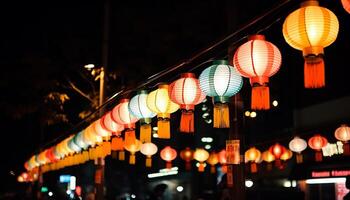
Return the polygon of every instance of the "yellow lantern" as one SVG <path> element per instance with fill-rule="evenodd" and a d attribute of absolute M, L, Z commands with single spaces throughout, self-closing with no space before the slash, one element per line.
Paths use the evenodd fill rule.
<path fill-rule="evenodd" d="M 194 153 L 194 159 L 198 161 L 199 161 L 198 171 L 200 172 L 204 172 L 205 168 L 205 164 L 204 162 L 209 158 L 209 154 L 206 150 L 201 148 L 197 148 L 195 152 Z"/>
<path fill-rule="evenodd" d="M 260 160 L 261 156 L 261 152 L 257 149 L 254 147 L 253 147 L 249 149 L 245 152 L 245 161 L 247 162 L 251 162 L 251 171 L 252 173 L 256 173 L 257 171 L 257 166 L 256 162 L 257 162 Z"/>
<path fill-rule="evenodd" d="M 129 151 L 131 155 L 130 154 L 129 164 L 130 164 L 134 165 L 136 162 L 136 158 L 135 153 L 139 151 L 140 151 L 141 146 L 141 142 L 139 140 L 135 139 L 133 143 L 127 143 L 129 144 L 124 143 L 124 148 L 128 151 Z"/>
<path fill-rule="evenodd" d="M 168 92 L 168 85 L 166 84 L 160 84 L 157 90 L 151 92 L 147 97 L 147 105 L 150 110 L 155 113 L 157 113 L 158 122 L 157 127 L 158 125 L 158 138 L 169 139 L 170 137 L 170 114 L 178 110 L 180 106 L 176 104 L 171 101 Z"/>
<path fill-rule="evenodd" d="M 215 165 L 219 163 L 219 157 L 217 153 L 213 151 L 214 152 L 211 152 L 208 159 L 207 160 L 207 164 L 208 162 L 211 166 L 210 171 L 213 175 L 216 172 Z"/>
<path fill-rule="evenodd" d="M 142 154 L 146 155 L 146 167 L 151 167 L 152 165 L 152 161 L 151 157 L 155 154 L 157 153 L 158 149 L 156 145 L 150 142 L 147 142 L 141 145 L 141 149 L 140 150 Z"/>
<path fill-rule="evenodd" d="M 325 73 L 323 57 L 325 53 L 323 49 L 331 44 L 336 40 L 339 28 L 339 23 L 335 14 L 326 8 L 319 6 L 318 1 L 314 0 L 308 0 L 301 4 L 301 8 L 291 13 L 284 22 L 283 27 L 283 35 L 287 43 L 294 48 L 302 51 L 305 60 L 304 71 L 304 84 L 305 88 L 320 88 L 325 86 Z"/>
<path fill-rule="evenodd" d="M 266 152 L 265 150 L 262 154 L 262 157 L 263 161 L 267 162 L 267 169 L 268 171 L 272 170 L 272 163 L 275 159 L 275 157 L 268 149 Z"/>

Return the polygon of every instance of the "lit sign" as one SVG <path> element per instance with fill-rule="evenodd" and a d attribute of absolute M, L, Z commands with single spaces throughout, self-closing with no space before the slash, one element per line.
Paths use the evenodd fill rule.
<path fill-rule="evenodd" d="M 71 190 L 75 190 L 76 188 L 76 177 L 75 176 L 71 176 L 70 179 L 70 181 L 68 185 L 68 189 Z"/>
<path fill-rule="evenodd" d="M 330 171 L 312 171 L 312 172 L 311 176 L 315 178 L 316 177 L 344 177 L 350 175 L 350 170 L 332 170 Z"/>
<path fill-rule="evenodd" d="M 172 167 L 174 168 L 166 169 L 168 168 L 164 169 L 160 169 L 159 172 L 160 173 L 156 173 L 148 174 L 148 178 L 155 178 L 165 176 L 174 175 L 178 174 L 178 167 Z"/>
<path fill-rule="evenodd" d="M 330 157 L 336 154 L 343 154 L 343 146 L 342 142 L 339 141 L 335 144 L 328 143 L 325 147 L 322 148 L 322 152 L 323 156 L 328 157 Z"/>
<path fill-rule="evenodd" d="M 69 183 L 70 181 L 71 175 L 60 175 L 59 178 L 59 182 L 62 183 Z"/>

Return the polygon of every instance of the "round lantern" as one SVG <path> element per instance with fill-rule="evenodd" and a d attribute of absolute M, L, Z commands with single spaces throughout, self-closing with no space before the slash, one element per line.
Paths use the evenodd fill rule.
<path fill-rule="evenodd" d="M 140 141 L 135 139 L 132 143 L 124 143 L 124 148 L 128 151 L 129 151 L 131 155 L 130 154 L 129 164 L 130 164 L 134 165 L 136 162 L 136 158 L 135 153 L 139 151 L 140 151 L 141 146 L 141 142 Z"/>
<path fill-rule="evenodd" d="M 140 119 L 140 141 L 143 142 L 151 142 L 151 134 L 152 130 L 151 125 L 151 118 L 155 117 L 156 113 L 152 112 L 147 106 L 147 100 L 148 92 L 145 90 L 140 90 L 137 95 L 132 98 L 131 99 L 129 105 L 129 109 L 131 113 L 135 116 Z"/>
<path fill-rule="evenodd" d="M 146 155 L 146 167 L 151 167 L 152 165 L 152 161 L 151 156 L 152 156 L 157 153 L 158 149 L 156 145 L 152 143 L 148 142 L 145 143 L 141 145 L 141 149 L 140 150 L 142 154 Z"/>
<path fill-rule="evenodd" d="M 268 149 L 266 152 L 265 150 L 262 154 L 262 160 L 266 162 L 267 164 L 267 171 L 271 171 L 272 169 L 272 163 L 275 159 L 275 157 Z"/>
<path fill-rule="evenodd" d="M 113 134 L 118 136 L 124 130 L 124 126 L 113 121 L 112 119 L 111 112 L 108 112 L 103 116 L 101 120 L 102 122 L 103 128 L 110 132 L 114 133 Z"/>
<path fill-rule="evenodd" d="M 316 134 L 308 140 L 308 143 L 309 147 L 316 151 L 315 156 L 315 160 L 318 162 L 322 161 L 322 151 L 321 153 L 322 148 L 326 146 L 328 143 L 327 139 L 324 137 L 318 134 Z"/>
<path fill-rule="evenodd" d="M 82 150 L 80 146 L 79 146 L 75 143 L 74 138 L 76 136 L 70 136 L 68 142 L 68 147 L 74 151 L 74 153 L 77 153 L 81 151 Z"/>
<path fill-rule="evenodd" d="M 194 73 L 181 73 L 181 78 L 173 82 L 169 87 L 169 94 L 170 98 L 174 103 L 179 104 L 182 111 L 181 119 L 180 124 L 180 132 L 193 133 L 194 131 L 194 107 L 205 99 L 205 94 L 201 90 L 199 86 L 199 82 L 196 78 Z"/>
<path fill-rule="evenodd" d="M 175 149 L 171 148 L 170 146 L 166 146 L 165 148 L 161 150 L 160 155 L 161 158 L 165 161 L 166 161 L 166 168 L 170 169 L 172 166 L 172 162 L 171 164 L 172 160 L 173 160 L 177 157 L 177 153 Z"/>
<path fill-rule="evenodd" d="M 286 151 L 286 148 L 278 143 L 277 143 L 273 145 L 269 148 L 270 153 L 274 155 L 275 159 L 276 159 L 275 162 L 276 167 L 280 167 L 281 166 L 281 162 L 280 158 L 282 154 Z"/>
<path fill-rule="evenodd" d="M 240 46 L 235 53 L 233 58 L 234 64 L 237 69 L 242 76 L 250 79 L 250 83 L 252 87 L 251 102 L 251 109 L 258 110 L 268 110 L 270 107 L 270 99 L 268 83 L 270 77 L 276 73 L 280 69 L 281 63 L 281 54 L 278 48 L 273 44 L 265 40 L 265 36 L 261 35 L 254 35 L 249 37 L 249 41 Z"/>
<path fill-rule="evenodd" d="M 258 170 L 256 162 L 260 160 L 261 156 L 261 152 L 257 149 L 254 147 L 253 147 L 249 149 L 245 152 L 245 160 L 246 162 L 250 162 L 251 164 L 251 168 L 250 168 L 252 173 L 256 173 Z"/>
<path fill-rule="evenodd" d="M 350 127 L 344 124 L 337 128 L 334 134 L 336 139 L 342 141 L 343 143 L 344 155 L 350 155 L 350 147 L 348 142 L 350 139 Z"/>
<path fill-rule="evenodd" d="M 194 159 L 198 161 L 199 163 L 198 170 L 199 172 L 203 172 L 205 168 L 205 164 L 204 162 L 209 158 L 209 154 L 206 150 L 201 148 L 197 148 L 194 153 Z"/>
<path fill-rule="evenodd" d="M 124 143 L 123 138 L 121 137 L 113 137 L 111 141 L 111 143 L 112 157 L 116 158 L 114 157 L 116 157 L 116 152 L 119 151 L 119 155 L 118 156 L 119 160 L 125 160 Z"/>
<path fill-rule="evenodd" d="M 219 163 L 219 157 L 217 153 L 213 151 L 214 152 L 211 152 L 206 162 L 209 164 L 210 164 L 211 168 L 210 167 L 210 171 L 213 175 L 216 172 L 215 165 Z"/>
<path fill-rule="evenodd" d="M 239 92 L 243 84 L 243 80 L 235 68 L 229 65 L 227 60 L 218 60 L 213 62 L 213 65 L 207 68 L 200 74 L 199 78 L 199 82 L 201 90 L 208 96 L 213 97 L 214 105 L 214 111 L 213 116 L 214 122 L 213 124 L 215 128 L 229 128 L 230 125 L 229 120 L 229 109 L 228 105 L 231 96 L 233 96 Z"/>
<path fill-rule="evenodd" d="M 228 172 L 227 171 L 227 163 L 226 150 L 224 149 L 222 150 L 218 153 L 219 161 L 220 165 L 221 163 L 221 171 L 224 173 Z"/>
<path fill-rule="evenodd" d="M 83 137 L 83 131 L 80 132 L 74 136 L 74 140 L 75 142 L 80 148 L 85 149 L 88 147 L 88 144 L 84 142 Z"/>
<path fill-rule="evenodd" d="M 300 8 L 290 14 L 287 17 L 283 25 L 283 35 L 287 43 L 292 47 L 303 52 L 303 56 L 305 61 L 304 68 L 304 84 L 305 88 L 320 88 L 325 86 L 325 73 L 323 57 L 325 53 L 323 49 L 331 44 L 336 40 L 339 28 L 339 23 L 335 14 L 326 8 L 319 6 L 318 1 L 314 0 L 309 0 L 302 3 Z"/>
<path fill-rule="evenodd" d="M 303 161 L 303 157 L 301 153 L 303 151 L 307 148 L 307 142 L 305 140 L 298 137 L 294 137 L 289 143 L 289 149 L 292 151 L 297 153 L 296 156 L 296 162 L 298 163 L 302 163 Z"/>
<path fill-rule="evenodd" d="M 282 154 L 280 158 L 282 161 L 286 161 L 290 159 L 290 157 L 291 159 L 293 155 L 292 151 L 291 151 L 287 149 L 286 150 L 283 154 Z"/>
<path fill-rule="evenodd" d="M 341 2 L 343 6 L 343 7 L 350 15 L 350 0 L 341 0 Z"/>
<path fill-rule="evenodd" d="M 97 120 L 93 123 L 94 129 L 96 134 L 102 137 L 109 137 L 111 136 L 111 132 L 106 128 L 105 127 L 103 123 L 102 118 Z"/>
<path fill-rule="evenodd" d="M 194 154 L 193 150 L 192 150 L 188 147 L 185 148 L 185 149 L 180 152 L 180 156 L 182 160 L 183 159 L 185 162 L 185 168 L 186 170 L 190 170 L 191 168 L 191 160 L 193 160 L 193 152 Z"/>
<path fill-rule="evenodd" d="M 157 122 L 158 130 L 158 138 L 167 139 L 171 138 L 170 137 L 170 114 L 178 110 L 180 106 L 171 101 L 168 92 L 168 87 L 170 87 L 166 84 L 160 84 L 157 90 L 153 91 L 148 95 L 147 100 L 147 105 L 150 110 L 155 113 L 157 113 L 158 123 Z"/>

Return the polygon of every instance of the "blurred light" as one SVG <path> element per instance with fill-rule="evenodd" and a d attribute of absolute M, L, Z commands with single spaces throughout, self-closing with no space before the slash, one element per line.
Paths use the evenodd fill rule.
<path fill-rule="evenodd" d="M 153 178 L 165 176 L 174 175 L 178 174 L 178 171 L 171 171 L 167 172 L 163 172 L 157 173 L 148 174 L 148 178 Z"/>
<path fill-rule="evenodd" d="M 206 111 L 208 108 L 204 103 L 202 106 L 202 111 Z"/>
<path fill-rule="evenodd" d="M 209 115 L 209 113 L 205 112 L 204 114 L 203 112 L 202 118 L 204 118 L 204 119 L 208 117 Z"/>
<path fill-rule="evenodd" d="M 71 190 L 75 190 L 76 188 L 76 177 L 75 176 L 71 176 L 70 179 L 70 181 L 68 185 L 70 186 L 68 188 Z"/>
<path fill-rule="evenodd" d="M 278 106 L 278 101 L 276 100 L 275 99 L 272 103 L 273 106 L 276 107 Z"/>
<path fill-rule="evenodd" d="M 251 119 L 252 118 L 255 118 L 257 115 L 258 114 L 254 111 L 253 110 L 250 114 Z"/>
<path fill-rule="evenodd" d="M 203 103 L 207 102 L 207 98 L 206 98 L 201 102 Z"/>
<path fill-rule="evenodd" d="M 10 173 L 9 171 L 10 175 L 15 176 L 15 175 L 14 171 L 10 171 Z"/>
<path fill-rule="evenodd" d="M 212 119 L 207 119 L 204 121 L 208 124 L 211 124 L 212 123 Z"/>
<path fill-rule="evenodd" d="M 72 176 L 68 175 L 60 175 L 59 178 L 59 182 L 62 183 L 66 183 L 70 182 L 70 177 Z"/>
<path fill-rule="evenodd" d="M 158 131 L 158 127 L 156 126 L 152 128 L 154 132 L 155 131 Z"/>
<path fill-rule="evenodd" d="M 51 196 L 49 197 L 53 196 L 53 192 L 49 191 L 51 192 L 48 192 L 48 196 Z"/>
<path fill-rule="evenodd" d="M 69 195 L 73 192 L 72 191 L 68 189 L 66 192 L 67 195 Z"/>
<path fill-rule="evenodd" d="M 135 199 L 136 197 L 136 195 L 135 194 L 131 194 L 131 198 Z"/>
<path fill-rule="evenodd" d="M 291 187 L 291 183 L 288 179 L 288 181 L 284 181 L 283 186 L 286 187 Z"/>
<path fill-rule="evenodd" d="M 253 184 L 253 181 L 249 180 L 246 180 L 245 182 L 245 186 L 249 188 L 253 186 L 254 182 Z"/>
<path fill-rule="evenodd" d="M 196 164 L 196 167 L 199 167 L 200 163 L 198 161 Z M 204 164 L 204 168 L 205 167 L 208 165 L 206 163 L 202 163 Z"/>
<path fill-rule="evenodd" d="M 156 138 L 158 138 L 158 134 L 157 133 L 153 133 L 153 137 Z"/>
<path fill-rule="evenodd" d="M 75 195 L 73 194 L 75 193 L 72 193 L 69 195 L 71 199 L 73 199 Z"/>
<path fill-rule="evenodd" d="M 41 186 L 41 192 L 43 193 L 48 192 L 48 188 L 43 186 L 42 188 Z"/>
<path fill-rule="evenodd" d="M 89 70 L 94 68 L 96 66 L 93 64 L 88 64 L 83 67 Z"/>
<path fill-rule="evenodd" d="M 306 182 L 308 184 L 320 184 L 335 183 L 345 183 L 346 179 L 347 178 L 321 178 L 319 179 L 307 179 Z"/>
<path fill-rule="evenodd" d="M 292 187 L 296 187 L 297 185 L 297 183 L 294 179 L 292 182 Z"/>
<path fill-rule="evenodd" d="M 179 192 L 182 192 L 184 190 L 183 186 L 177 186 L 176 190 Z"/>
<path fill-rule="evenodd" d="M 209 143 L 213 142 L 213 138 L 209 137 L 202 137 L 201 140 L 203 142 Z"/>
<path fill-rule="evenodd" d="M 248 117 L 250 116 L 250 111 L 245 111 L 245 116 Z"/>
<path fill-rule="evenodd" d="M 211 145 L 207 144 L 207 146 L 206 144 L 204 148 L 207 150 L 211 149 Z"/>

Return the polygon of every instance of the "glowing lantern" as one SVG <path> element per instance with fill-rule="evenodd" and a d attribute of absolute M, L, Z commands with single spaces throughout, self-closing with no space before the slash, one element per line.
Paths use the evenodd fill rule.
<path fill-rule="evenodd" d="M 74 151 L 76 153 L 81 151 L 81 147 L 76 144 L 74 140 L 74 136 L 75 138 L 74 134 L 73 136 L 70 136 L 68 140 L 68 147 Z"/>
<path fill-rule="evenodd" d="M 74 140 L 75 142 L 80 148 L 85 149 L 88 147 L 88 144 L 84 142 L 83 137 L 83 133 L 82 131 L 80 132 L 74 136 Z"/>
<path fill-rule="evenodd" d="M 123 138 L 119 137 L 113 137 L 111 143 L 111 150 L 114 152 L 119 151 L 119 157 L 118 155 L 119 160 L 125 160 L 124 143 Z"/>
<path fill-rule="evenodd" d="M 350 0 L 341 0 L 341 2 L 343 6 L 344 9 L 349 13 L 350 13 Z"/>
<path fill-rule="evenodd" d="M 305 140 L 298 137 L 294 137 L 289 143 L 289 149 L 292 151 L 297 153 L 296 156 L 296 162 L 298 163 L 302 163 L 303 161 L 303 157 L 301 153 L 303 151 L 307 148 L 307 142 Z"/>
<path fill-rule="evenodd" d="M 106 129 L 103 123 L 102 119 L 99 119 L 95 121 L 93 125 L 94 127 L 95 133 L 100 136 L 103 137 L 107 137 L 111 136 L 111 131 L 108 131 L 107 127 Z"/>
<path fill-rule="evenodd" d="M 125 130 L 124 129 L 124 126 L 113 121 L 111 116 L 111 112 L 109 112 L 103 116 L 101 120 L 102 122 L 103 128 L 110 132 L 111 132 L 115 135 L 120 135 L 121 131 Z"/>
<path fill-rule="evenodd" d="M 287 149 L 286 150 L 283 154 L 282 154 L 280 158 L 281 160 L 286 161 L 290 159 L 293 155 L 292 151 L 291 151 Z"/>
<path fill-rule="evenodd" d="M 242 78 L 234 67 L 230 66 L 226 60 L 213 61 L 213 65 L 207 68 L 200 74 L 199 78 L 199 82 L 201 90 L 208 96 L 213 97 L 214 105 L 214 112 L 213 116 L 214 122 L 213 124 L 215 128 L 227 128 L 230 126 L 229 119 L 229 109 L 228 105 L 231 96 L 233 96 L 239 92 L 242 87 L 243 83 L 243 79 Z"/>
<path fill-rule="evenodd" d="M 157 113 L 158 123 L 157 122 L 158 130 L 158 138 L 167 139 L 171 138 L 170 137 L 170 114 L 178 110 L 180 106 L 176 104 L 170 100 L 168 92 L 168 85 L 166 84 L 160 84 L 157 90 L 153 91 L 148 95 L 147 100 L 147 105 L 149 109 L 155 113 Z"/>
<path fill-rule="evenodd" d="M 246 162 L 251 162 L 251 171 L 252 173 L 256 173 L 258 171 L 256 162 L 260 160 L 261 156 L 261 152 L 257 149 L 254 147 L 252 147 L 246 151 L 245 154 L 245 158 Z"/>
<path fill-rule="evenodd" d="M 172 162 L 171 164 L 172 160 L 173 160 L 177 157 L 177 153 L 175 149 L 171 148 L 170 146 L 166 146 L 165 148 L 161 150 L 160 155 L 162 159 L 166 161 L 166 168 L 171 168 L 172 166 Z"/>
<path fill-rule="evenodd" d="M 278 48 L 273 44 L 265 40 L 265 36 L 261 35 L 254 35 L 249 37 L 249 41 L 240 46 L 235 53 L 233 60 L 234 60 L 234 64 L 237 69 L 242 76 L 250 79 L 250 83 L 252 87 L 251 102 L 251 109 L 262 110 L 266 110 L 270 108 L 270 99 L 268 83 L 270 77 L 276 73 L 280 69 L 281 63 L 281 54 Z"/>
<path fill-rule="evenodd" d="M 227 165 L 226 150 L 224 149 L 222 150 L 218 153 L 219 158 L 219 162 L 221 165 L 221 169 L 223 173 L 226 173 L 227 171 Z"/>
<path fill-rule="evenodd" d="M 278 143 L 277 143 L 273 145 L 269 148 L 270 153 L 273 154 L 276 160 L 275 159 L 275 164 L 278 168 L 279 167 L 281 166 L 281 162 L 280 158 L 282 154 L 286 151 L 286 148 Z"/>
<path fill-rule="evenodd" d="M 139 151 L 140 151 L 141 146 L 141 142 L 140 141 L 135 139 L 132 143 L 124 143 L 124 148 L 128 151 L 129 151 L 131 155 L 130 154 L 129 164 L 130 164 L 134 165 L 136 162 L 136 158 L 135 153 Z"/>
<path fill-rule="evenodd" d="M 198 171 L 201 172 L 203 172 L 205 168 L 205 164 L 204 162 L 209 158 L 209 154 L 206 150 L 201 148 L 197 148 L 194 153 L 194 155 L 193 155 L 195 160 L 199 161 Z"/>
<path fill-rule="evenodd" d="M 308 140 L 308 144 L 310 147 L 311 148 L 316 151 L 315 156 L 315 160 L 318 162 L 322 161 L 322 151 L 321 153 L 322 148 L 326 146 L 328 143 L 327 139 L 324 137 L 318 134 L 316 134 Z"/>
<path fill-rule="evenodd" d="M 179 104 L 182 111 L 180 126 L 180 131 L 190 133 L 194 132 L 194 107 L 205 99 L 205 94 L 201 90 L 199 86 L 199 82 L 197 78 L 196 80 L 195 74 L 191 73 L 182 73 L 181 78 L 173 82 L 169 87 L 169 95 L 171 99 L 174 103 Z"/>
<path fill-rule="evenodd" d="M 194 154 L 193 150 L 192 150 L 188 147 L 185 148 L 185 149 L 180 152 L 180 154 L 181 160 L 182 158 L 185 162 L 185 168 L 186 170 L 190 170 L 191 168 L 191 161 L 193 158 L 193 152 Z"/>
<path fill-rule="evenodd" d="M 148 142 L 145 143 L 141 145 L 141 149 L 140 150 L 142 154 L 146 155 L 146 167 L 151 167 L 152 165 L 152 161 L 151 156 L 157 153 L 158 149 L 156 145 L 152 143 Z"/>
<path fill-rule="evenodd" d="M 286 19 L 283 25 L 283 35 L 287 43 L 292 47 L 303 52 L 304 60 L 305 58 L 304 71 L 304 84 L 305 88 L 320 88 L 325 86 L 325 73 L 323 57 L 325 53 L 323 49 L 331 44 L 336 40 L 339 28 L 339 23 L 335 14 L 326 8 L 319 6 L 318 1 L 314 0 L 309 0 L 301 4 L 301 8 L 291 13 Z"/>
<path fill-rule="evenodd" d="M 140 90 L 139 93 L 130 100 L 129 107 L 130 112 L 135 116 L 140 119 L 140 141 L 143 142 L 151 142 L 151 130 L 152 132 L 151 123 L 151 118 L 155 117 L 156 113 L 152 112 L 147 106 L 147 100 L 148 92 L 145 90 Z"/>
<path fill-rule="evenodd" d="M 343 142 L 344 155 L 350 155 L 350 146 L 348 142 L 350 139 L 350 127 L 349 127 L 346 125 L 342 125 L 338 128 L 337 128 L 334 134 L 337 140 L 339 140 Z"/>
<path fill-rule="evenodd" d="M 211 152 L 207 160 L 207 163 L 211 165 L 210 172 L 214 174 L 216 172 L 215 165 L 219 163 L 219 157 L 217 153 L 213 152 Z"/>
<path fill-rule="evenodd" d="M 275 160 L 275 156 L 268 150 L 266 152 L 265 150 L 262 154 L 262 160 L 266 162 L 267 162 L 267 169 L 268 171 L 272 170 L 272 166 L 271 163 Z"/>

